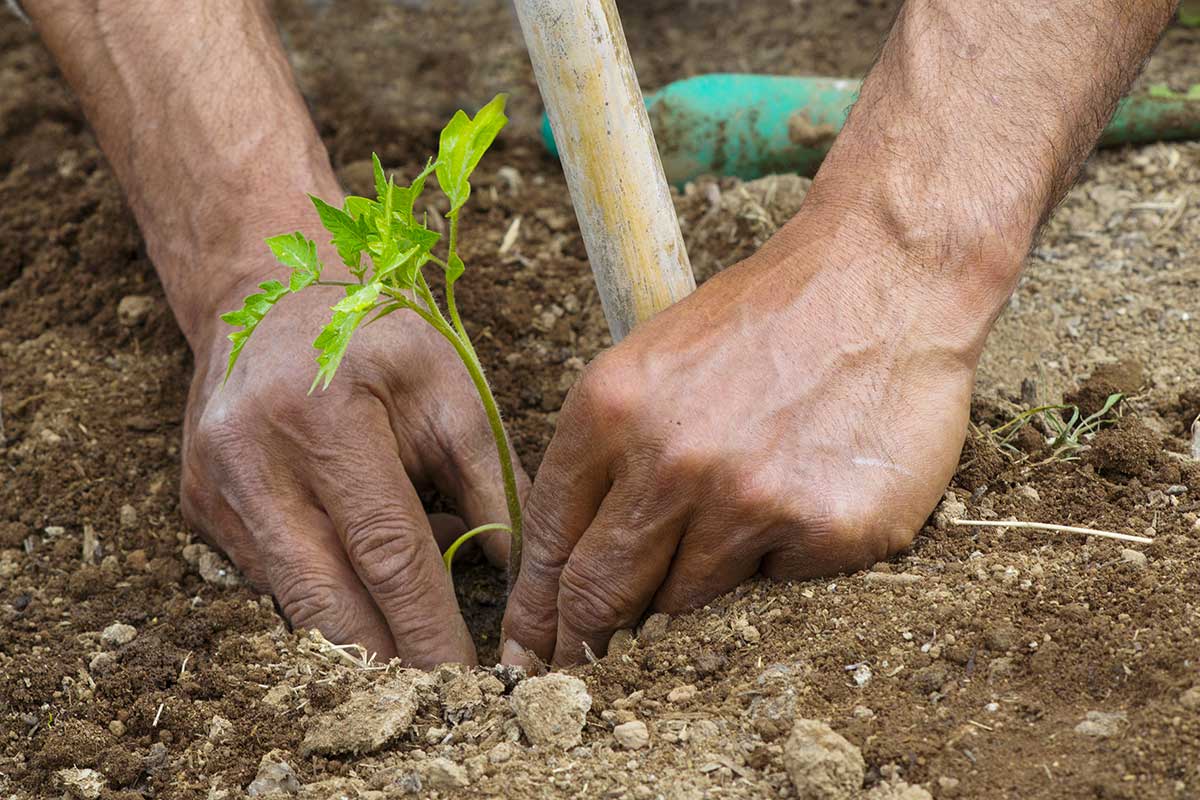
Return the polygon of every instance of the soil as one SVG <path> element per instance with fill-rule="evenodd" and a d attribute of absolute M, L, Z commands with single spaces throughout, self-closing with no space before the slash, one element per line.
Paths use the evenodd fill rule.
<path fill-rule="evenodd" d="M 900 796 L 903 781 L 943 798 L 1179 798 L 1200 796 L 1200 563 L 1189 549 L 1200 543 L 1200 467 L 1185 455 L 1200 402 L 1195 323 L 1200 286 L 1199 144 L 1158 144 L 1098 154 L 1046 228 L 1015 297 L 992 335 L 980 370 L 971 433 L 947 501 L 908 552 L 865 573 L 785 585 L 754 581 L 689 615 L 649 619 L 596 663 L 570 671 L 585 683 L 590 705 L 572 688 L 582 742 L 563 751 L 530 746 L 513 714 L 513 674 L 443 668 L 429 677 L 363 663 L 286 623 L 186 529 L 178 505 L 180 428 L 191 364 L 124 201 L 71 95 L 33 34 L 15 19 L 0 19 L 0 532 L 0 797 L 59 797 L 63 780 L 95 780 L 106 798 L 233 798 L 274 786 L 308 797 L 488 796 L 669 798 L 794 796 L 794 720 L 821 720 L 860 750 L 871 797 Z M 586 361 L 609 343 L 565 186 L 535 137 L 539 101 L 515 23 L 500 0 L 473 3 L 289 0 L 276 6 L 296 71 L 341 175 L 351 189 L 364 180 L 363 156 L 374 149 L 394 168 L 414 169 L 434 147 L 438 126 L 452 111 L 509 90 L 515 124 L 486 161 L 467 223 L 474 278 L 462 301 L 527 468 L 535 471 L 566 391 Z M 859 75 L 870 65 L 897 2 L 782 0 L 654 0 L 622 3 L 627 33 L 646 87 L 698 72 L 726 70 Z M 678 206 L 696 272 L 703 278 L 749 254 L 799 205 L 807 182 L 782 176 L 749 184 L 704 178 L 679 195 Z M 1063 399 L 1093 411 L 1114 391 L 1126 394 L 1109 424 L 1066 460 L 1052 458 L 1038 420 L 1000 447 L 990 431 L 1033 404 Z M 460 596 L 485 661 L 494 654 L 504 580 L 479 565 L 460 572 Z M 1196 32 L 1173 27 L 1143 78 L 1183 87 L 1200 79 Z M 1148 546 L 1004 528 L 962 529 L 945 522 L 955 515 L 1091 526 L 1155 538 Z M 351 728 L 385 716 L 344 752 L 304 741 L 353 709 Z M 515 247 L 498 255 L 504 231 L 522 219 Z"/>

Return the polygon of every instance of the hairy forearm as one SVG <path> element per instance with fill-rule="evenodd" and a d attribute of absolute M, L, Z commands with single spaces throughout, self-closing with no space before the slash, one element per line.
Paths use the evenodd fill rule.
<path fill-rule="evenodd" d="M 24 0 L 26 10 L 76 92 L 135 213 L 175 313 L 190 339 L 205 326 L 221 293 L 243 277 L 237 273 L 238 255 L 265 233 L 258 229 L 274 215 L 287 216 L 286 206 L 306 191 L 334 194 L 337 186 L 324 150 L 297 89 L 273 23 L 261 0 L 206 0 L 202 3 L 164 3 L 151 0 Z"/>
<path fill-rule="evenodd" d="M 1010 294 L 1039 225 L 1069 187 L 1096 142 L 1117 101 L 1132 83 L 1171 17 L 1175 0 L 975 0 L 909 0 L 904 6 L 844 130 L 813 184 L 812 203 L 864 209 L 929 273 L 929 285 L 964 278 L 970 290 L 969 310 L 989 324 Z"/>

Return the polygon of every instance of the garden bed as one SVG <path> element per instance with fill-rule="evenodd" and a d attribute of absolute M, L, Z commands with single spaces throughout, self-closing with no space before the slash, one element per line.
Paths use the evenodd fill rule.
<path fill-rule="evenodd" d="M 249 590 L 186 530 L 178 505 L 181 421 L 192 365 L 119 191 L 67 89 L 31 32 L 8 18 L 0 21 L 0 550 L 0 796 L 51 797 L 72 767 L 102 772 L 108 797 L 237 798 L 274 749 L 306 796 L 397 797 L 412 789 L 449 796 L 688 798 L 794 796 L 784 756 L 793 719 L 823 719 L 862 751 L 868 784 L 879 797 L 897 796 L 901 782 L 921 785 L 936 797 L 1177 798 L 1200 795 L 1199 468 L 1184 455 L 1200 403 L 1196 320 L 1200 295 L 1200 144 L 1161 144 L 1098 155 L 1049 225 L 983 359 L 969 440 L 951 491 L 965 514 L 1099 527 L 1156 539 L 1147 547 L 1030 531 L 928 525 L 911 551 L 867 573 L 785 585 L 755 581 L 687 616 L 652 619 L 597 663 L 573 670 L 592 698 L 580 744 L 564 752 L 530 748 L 513 716 L 510 675 L 442 669 L 429 678 L 359 666 L 312 635 L 289 632 L 270 601 Z M 278 5 L 292 59 L 343 181 L 354 191 L 368 189 L 370 150 L 406 175 L 418 169 L 448 114 L 510 90 L 513 122 L 481 169 L 465 225 L 474 277 L 459 299 L 526 468 L 535 472 L 567 388 L 608 339 L 561 173 L 536 140 L 537 95 L 515 24 L 500 1 L 465 4 L 292 2 Z M 647 87 L 705 70 L 860 74 L 870 64 L 895 2 L 659 1 L 625 5 L 627 33 Z M 807 183 L 799 178 L 771 178 L 750 184 L 702 179 L 677 199 L 693 263 L 701 279 L 749 254 L 796 209 Z M 985 432 L 1037 401 L 1068 398 L 1086 408 L 1116 390 L 1128 395 L 1120 416 L 1076 461 L 1047 460 L 1038 437 L 1022 436 L 1020 453 L 1003 453 Z M 305 746 L 306 735 L 355 694 L 384 683 L 412 698 L 412 719 L 375 752 L 360 754 Z M 480 565 L 455 570 L 461 600 L 485 662 L 494 659 L 504 579 Z M 1196 33 L 1173 28 L 1149 67 L 1148 79 L 1186 85 L 1200 78 Z M 633 751 L 613 736 L 614 724 L 644 721 L 649 744 Z M 521 220 L 514 246 L 500 254 L 504 233 Z"/>

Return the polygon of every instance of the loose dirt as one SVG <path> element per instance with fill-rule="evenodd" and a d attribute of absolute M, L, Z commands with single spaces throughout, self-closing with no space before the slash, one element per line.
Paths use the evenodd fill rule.
<path fill-rule="evenodd" d="M 755 581 L 699 610 L 619 635 L 606 659 L 571 671 L 587 688 L 558 720 L 518 720 L 512 697 L 518 675 L 444 667 L 429 676 L 365 663 L 309 633 L 295 632 L 184 526 L 178 507 L 180 428 L 191 364 L 126 206 L 75 104 L 35 37 L 16 20 L 0 20 L 0 577 L 0 796 L 138 798 L 233 798 L 275 789 L 305 797 L 794 797 L 805 764 L 828 763 L 829 786 L 860 769 L 871 797 L 999 798 L 1180 798 L 1200 796 L 1200 617 L 1197 609 L 1200 470 L 1186 455 L 1200 400 L 1195 349 L 1200 253 L 1200 144 L 1160 144 L 1099 154 L 1048 226 L 984 357 L 963 459 L 947 500 L 909 552 L 868 572 L 783 586 Z M 586 361 L 609 343 L 563 181 L 535 138 L 539 102 L 515 23 L 502 3 L 285 2 L 276 6 L 295 67 L 342 178 L 351 189 L 365 181 L 363 156 L 376 149 L 389 166 L 411 171 L 433 147 L 441 120 L 502 90 L 512 92 L 514 125 L 485 163 L 468 225 L 473 280 L 462 301 L 527 468 L 536 470 L 564 395 Z M 869 67 L 896 2 L 660 0 L 622 4 L 628 36 L 646 87 L 698 72 L 729 70 L 859 75 Z M 702 279 L 749 254 L 798 207 L 807 183 L 786 176 L 752 183 L 700 180 L 677 199 L 693 262 Z M 1117 419 L 1070 462 L 1052 458 L 1035 422 L 1002 449 L 988 432 L 1034 404 L 1063 398 L 1093 410 L 1114 390 L 1128 394 Z M 503 580 L 485 567 L 462 569 L 460 596 L 484 660 L 494 656 Z M 956 515 L 1101 527 L 1155 538 L 1147 547 L 1011 529 L 961 529 L 946 523 Z M 1145 78 L 1182 87 L 1200 79 L 1196 32 L 1172 28 Z M 579 745 L 531 747 L 523 726 L 551 725 L 570 744 L 580 718 Z M 520 218 L 516 245 L 500 256 L 502 235 Z"/>

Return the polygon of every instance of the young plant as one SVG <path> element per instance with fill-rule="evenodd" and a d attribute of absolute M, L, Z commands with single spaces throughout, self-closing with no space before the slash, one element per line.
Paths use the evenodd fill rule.
<path fill-rule="evenodd" d="M 356 329 L 402 309 L 418 314 L 450 343 L 463 362 L 482 402 L 498 452 L 509 517 L 508 524 L 490 523 L 464 533 L 443 555 L 448 570 L 459 547 L 480 532 L 502 529 L 511 532 L 509 580 L 514 580 L 520 559 L 522 516 L 507 435 L 494 397 L 456 306 L 455 285 L 466 270 L 459 252 L 459 215 L 471 193 L 470 176 L 506 122 L 505 95 L 498 95 L 472 119 L 460 109 L 441 132 L 437 160 L 431 159 L 408 186 L 396 186 L 393 176 L 386 176 L 377 156 L 373 155 L 376 200 L 349 195 L 340 209 L 310 194 L 321 221 L 354 281 L 323 280 L 323 266 L 315 244 L 298 231 L 265 240 L 279 262 L 292 271 L 288 283 L 269 280 L 259 285 L 261 291 L 246 298 L 242 308 L 222 315 L 221 320 L 238 328 L 227 337 L 233 342 L 226 375 L 226 381 L 247 342 L 267 313 L 285 296 L 316 287 L 339 287 L 345 295 L 332 306 L 332 317 L 314 341 L 318 369 L 310 391 L 327 388 L 337 371 Z M 444 238 L 418 218 L 413 208 L 432 174 L 449 202 L 448 233 L 443 257 L 433 252 Z M 447 318 L 436 300 L 422 271 L 430 263 L 443 270 Z"/>
<path fill-rule="evenodd" d="M 1040 416 L 1051 435 L 1047 436 L 1047 444 L 1052 452 L 1047 460 L 1073 460 L 1077 458 L 1077 452 L 1084 447 L 1086 441 L 1106 423 L 1111 421 L 1108 416 L 1123 398 L 1123 394 L 1115 393 L 1108 396 L 1101 409 L 1084 418 L 1077 406 L 1060 404 L 1042 406 L 1024 411 L 1008 422 L 992 430 L 991 434 L 1000 447 L 1015 453 L 1020 452 L 1012 442 L 1022 428 Z"/>

